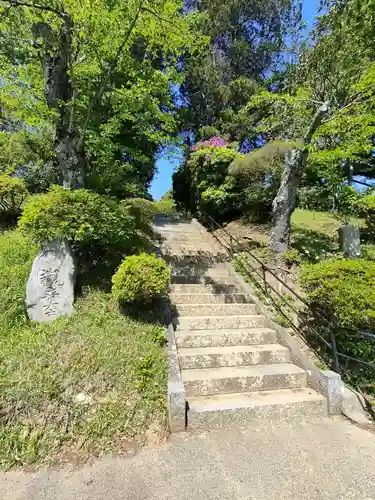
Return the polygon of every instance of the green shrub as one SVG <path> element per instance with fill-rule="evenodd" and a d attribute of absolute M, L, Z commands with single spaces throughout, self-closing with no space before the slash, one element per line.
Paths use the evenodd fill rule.
<path fill-rule="evenodd" d="M 282 255 L 282 259 L 285 264 L 289 267 L 291 267 L 294 265 L 300 265 L 301 263 L 301 256 L 297 249 L 289 248 L 289 249 L 285 251 Z"/>
<path fill-rule="evenodd" d="M 54 185 L 48 193 L 30 196 L 25 205 L 19 223 L 22 232 L 29 235 L 36 243 L 43 243 L 58 238 L 65 238 L 70 241 L 73 247 L 91 247 L 96 246 L 102 248 L 127 250 L 132 247 L 132 240 L 136 226 L 135 220 L 121 208 L 120 204 L 108 198 L 83 189 L 71 191 Z"/>
<path fill-rule="evenodd" d="M 33 245 L 29 238 L 23 235 L 17 230 L 3 232 L 0 235 L 0 328 L 3 333 L 6 330 L 26 323 L 26 318 L 24 305 L 24 301 L 26 284 L 31 268 L 32 262 L 37 252 L 37 247 Z"/>
<path fill-rule="evenodd" d="M 186 160 L 176 171 L 173 176 L 173 196 L 178 209 L 205 217 L 209 215 L 219 221 L 230 220 L 237 216 L 248 215 L 253 221 L 265 221 L 270 219 L 273 200 L 278 188 L 280 176 L 280 164 L 264 161 L 252 161 L 257 154 L 244 155 L 239 152 L 235 144 L 228 145 L 225 140 L 213 136 L 209 141 L 203 141 L 192 148 Z"/>
<path fill-rule="evenodd" d="M 147 234 L 152 234 L 152 226 L 154 218 L 155 212 L 155 207 L 153 202 L 149 200 L 142 198 L 129 198 L 121 201 L 121 203 L 127 213 L 131 215 L 134 219 L 137 227 L 143 231 Z"/>
<path fill-rule="evenodd" d="M 375 195 L 371 194 L 370 195 L 364 196 L 358 200 L 355 204 L 356 212 L 361 216 L 365 217 L 366 224 L 369 232 L 369 235 L 373 238 L 375 238 Z"/>
<path fill-rule="evenodd" d="M 158 296 L 166 296 L 170 278 L 170 271 L 164 262 L 153 255 L 143 253 L 139 255 L 127 257 L 122 263 L 112 279 L 112 291 L 114 296 L 120 303 L 127 302 L 143 302 L 148 303 Z"/>
<path fill-rule="evenodd" d="M 329 318 L 332 325 L 339 328 L 336 332 L 336 339 L 339 352 L 367 362 L 375 363 L 375 344 L 364 337 L 353 334 L 355 330 L 375 331 L 375 262 L 360 259 L 358 260 L 333 260 L 305 266 L 302 271 L 302 284 L 307 294 L 308 301 L 312 309 L 323 313 Z M 375 371 L 340 357 L 345 376 L 355 382 L 368 384 L 375 382 Z M 314 320 L 313 316 L 309 319 L 324 337 L 329 341 L 329 331 L 325 321 Z"/>
<path fill-rule="evenodd" d="M 363 244 L 361 250 L 362 248 L 362 254 L 364 259 L 372 261 L 375 261 L 375 245 L 373 244 Z"/>
<path fill-rule="evenodd" d="M 21 212 L 21 208 L 28 194 L 26 186 L 22 179 L 4 174 L 0 174 L 0 220 L 3 222 L 10 222 L 17 219 Z"/>

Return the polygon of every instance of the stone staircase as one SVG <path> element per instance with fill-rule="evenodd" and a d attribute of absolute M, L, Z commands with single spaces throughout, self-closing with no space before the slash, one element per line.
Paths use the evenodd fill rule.
<path fill-rule="evenodd" d="M 267 420 L 303 420 L 327 415 L 326 398 L 307 386 L 307 373 L 300 367 L 292 363 L 289 349 L 280 344 L 275 331 L 267 327 L 266 317 L 258 314 L 250 296 L 241 292 L 241 288 L 228 264 L 223 261 L 228 257 L 213 237 L 194 221 L 161 219 L 155 224 L 164 241 L 161 247 L 163 257 L 170 265 L 172 274 L 170 296 L 174 316 L 175 336 L 179 365 L 187 399 L 187 425 L 189 429 L 229 425 L 240 425 Z"/>

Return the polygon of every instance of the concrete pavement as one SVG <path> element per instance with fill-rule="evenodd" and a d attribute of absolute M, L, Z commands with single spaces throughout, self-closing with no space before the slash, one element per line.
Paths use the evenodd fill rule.
<path fill-rule="evenodd" d="M 267 428 L 237 428 L 225 429 L 194 435 L 178 436 L 157 448 L 147 448 L 130 457 L 106 457 L 77 470 L 41 470 L 31 475 L 18 470 L 0 474 L 0 499 L 5 500 L 219 500 L 338 500 L 342 499 L 375 500 L 375 435 L 359 428 L 340 418 L 335 418 L 307 424 L 274 426 Z"/>

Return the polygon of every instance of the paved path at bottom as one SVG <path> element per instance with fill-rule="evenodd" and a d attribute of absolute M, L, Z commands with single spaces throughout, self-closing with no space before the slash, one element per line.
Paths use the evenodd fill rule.
<path fill-rule="evenodd" d="M 8 472 L 0 475 L 0 499 L 5 500 L 219 500 L 309 500 L 342 499 L 375 500 L 375 434 L 358 428 L 346 421 L 339 419 L 297 426 L 274 426 L 270 429 L 238 428 L 215 431 L 199 435 L 178 437 L 157 448 L 148 448 L 131 457 L 107 457 L 81 469 L 72 471 L 39 471 L 31 475 L 21 472 Z"/>

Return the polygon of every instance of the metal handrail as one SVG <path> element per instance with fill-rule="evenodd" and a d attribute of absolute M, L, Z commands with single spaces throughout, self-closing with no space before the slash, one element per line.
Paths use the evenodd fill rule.
<path fill-rule="evenodd" d="M 267 272 L 278 282 L 311 311 L 314 317 L 324 321 L 329 330 L 331 344 L 315 330 L 314 332 L 320 339 L 332 352 L 334 363 L 333 369 L 337 372 L 341 373 L 341 368 L 339 360 L 340 357 L 346 359 L 362 364 L 375 370 L 375 363 L 371 363 L 345 354 L 338 351 L 335 332 L 340 331 L 344 331 L 354 336 L 359 336 L 375 342 L 375 334 L 361 330 L 354 330 L 341 327 L 334 325 L 329 317 L 321 311 L 312 310 L 310 304 L 302 297 L 289 285 L 283 280 L 266 264 L 257 256 L 249 250 L 222 226 L 209 215 L 205 220 L 211 229 L 216 240 L 227 250 L 230 255 L 235 256 L 240 260 L 240 265 L 258 287 L 260 288 L 265 295 L 272 299 L 274 304 L 281 314 L 286 318 L 290 325 L 296 332 L 300 333 L 299 329 L 274 300 L 268 292 L 269 289 L 278 296 L 295 314 L 300 315 L 301 311 L 293 307 L 282 294 L 277 291 L 267 280 Z M 241 252 L 250 256 L 261 267 L 261 272 L 249 262 L 238 255 L 238 248 Z M 229 242 L 223 237 L 220 239 L 219 235 L 215 233 L 216 229 L 222 232 L 229 238 Z M 250 275 L 253 273 L 263 280 L 263 286 Z M 237 245 L 235 249 L 233 242 Z"/>

